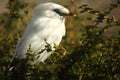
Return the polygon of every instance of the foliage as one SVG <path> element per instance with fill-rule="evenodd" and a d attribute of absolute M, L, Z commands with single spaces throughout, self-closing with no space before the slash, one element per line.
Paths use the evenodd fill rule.
<path fill-rule="evenodd" d="M 35 56 L 34 54 L 33 56 L 33 52 L 29 49 L 27 53 L 27 57 L 24 59 L 16 61 L 19 63 L 15 66 L 15 71 L 11 71 L 6 75 L 4 75 L 7 68 L 7 66 L 11 59 L 17 43 L 22 34 L 22 32 L 21 32 L 17 34 L 16 35 L 12 33 L 12 35 L 5 33 L 7 35 L 1 35 L 0 38 L 0 63 L 0 80 L 5 80 L 3 79 L 10 80 L 119 80 L 120 78 L 120 44 L 120 31 L 119 34 L 115 37 L 107 38 L 103 36 L 103 33 L 107 31 L 110 27 L 116 26 L 120 26 L 120 22 L 112 15 L 110 13 L 113 9 L 119 7 L 120 5 L 120 1 L 118 0 L 116 4 L 111 4 L 109 10 L 105 12 L 101 11 L 95 10 L 87 5 L 79 5 L 76 0 L 72 0 L 73 4 L 77 4 L 77 9 L 81 10 L 80 11 L 79 14 L 83 14 L 87 13 L 90 15 L 94 15 L 94 18 L 88 19 L 90 23 L 91 24 L 83 25 L 84 28 L 82 32 L 81 30 L 82 37 L 79 37 L 79 41 L 75 44 L 73 44 L 74 48 L 69 44 L 66 43 L 66 41 L 63 41 L 62 45 L 66 45 L 67 50 L 63 47 L 62 46 L 56 47 L 56 50 L 46 62 L 45 64 L 41 63 L 32 66 L 25 63 L 29 60 L 34 62 Z M 22 16 L 21 18 L 19 12 L 20 9 L 25 7 L 25 3 L 21 3 L 21 1 L 19 0 L 9 0 L 9 4 L 10 4 L 8 8 L 10 12 L 8 16 L 12 16 L 14 18 L 24 20 Z M 50 51 L 51 46 L 46 42 L 46 49 Z M 105 25 L 101 27 L 103 28 L 99 28 L 99 24 L 103 23 L 104 21 Z M 3 23 L 7 26 L 10 24 Z M 11 25 L 13 20 L 12 21 L 11 19 Z M 80 21 L 78 21 L 79 23 L 80 25 Z"/>

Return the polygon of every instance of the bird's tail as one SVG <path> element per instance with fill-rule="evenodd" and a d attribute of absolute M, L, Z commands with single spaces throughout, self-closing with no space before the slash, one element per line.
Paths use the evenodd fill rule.
<path fill-rule="evenodd" d="M 8 76 L 9 72 L 13 70 L 14 67 L 12 66 L 13 58 L 6 68 L 5 73 L 4 71 L 5 79 L 6 80 L 8 80 Z"/>

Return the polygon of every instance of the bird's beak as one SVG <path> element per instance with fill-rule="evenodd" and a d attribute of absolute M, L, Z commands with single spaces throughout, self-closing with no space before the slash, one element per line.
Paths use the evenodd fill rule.
<path fill-rule="evenodd" d="M 76 16 L 76 14 L 71 12 L 67 15 L 70 16 Z"/>

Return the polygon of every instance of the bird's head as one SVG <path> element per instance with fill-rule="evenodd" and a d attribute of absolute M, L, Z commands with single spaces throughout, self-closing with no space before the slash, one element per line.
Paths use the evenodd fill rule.
<path fill-rule="evenodd" d="M 56 18 L 54 17 L 58 18 L 62 18 L 60 17 L 64 18 L 66 16 L 75 16 L 75 14 L 71 13 L 68 9 L 58 4 L 54 3 L 45 3 L 38 5 L 34 10 L 35 14 L 45 16 L 54 18 L 52 17 Z"/>

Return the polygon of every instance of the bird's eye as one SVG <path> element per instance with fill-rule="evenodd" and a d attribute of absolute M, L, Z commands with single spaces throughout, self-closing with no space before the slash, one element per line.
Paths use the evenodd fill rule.
<path fill-rule="evenodd" d="M 57 13 L 58 15 L 62 16 L 66 16 L 67 14 L 60 11 L 60 9 L 54 9 L 53 11 Z"/>
<path fill-rule="evenodd" d="M 53 11 L 59 14 L 60 12 L 60 10 L 58 9 L 54 9 Z"/>

